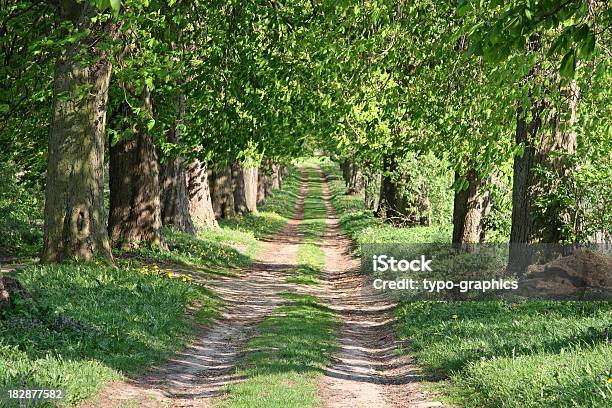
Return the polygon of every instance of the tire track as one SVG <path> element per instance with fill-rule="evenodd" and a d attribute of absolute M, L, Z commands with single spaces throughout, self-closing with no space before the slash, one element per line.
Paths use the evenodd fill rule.
<path fill-rule="evenodd" d="M 325 376 L 320 384 L 320 394 L 325 407 L 334 408 L 381 408 L 404 407 L 422 408 L 443 406 L 440 402 L 431 401 L 421 390 L 418 382 L 422 377 L 411 356 L 400 354 L 397 349 L 401 345 L 395 336 L 392 312 L 396 305 L 366 282 L 360 274 L 360 261 L 350 254 L 351 242 L 340 230 L 338 217 L 329 199 L 329 190 L 325 174 L 319 169 L 327 211 L 327 228 L 322 244 L 326 258 L 325 276 L 326 286 L 324 293 L 320 295 L 331 309 L 341 318 L 341 324 L 338 341 L 339 349 L 333 358 L 333 363 L 325 370 Z"/>

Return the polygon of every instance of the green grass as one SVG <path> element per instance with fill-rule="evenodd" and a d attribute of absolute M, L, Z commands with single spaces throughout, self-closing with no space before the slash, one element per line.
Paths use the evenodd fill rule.
<path fill-rule="evenodd" d="M 318 245 L 307 243 L 302 245 L 298 248 L 297 257 L 297 265 L 293 270 L 292 275 L 287 277 L 286 282 L 293 283 L 315 285 L 320 283 L 320 275 L 325 263 L 325 256 L 323 251 Z"/>
<path fill-rule="evenodd" d="M 196 237 L 170 229 L 165 229 L 164 235 L 168 249 L 144 246 L 134 249 L 116 253 L 120 259 L 134 260 L 149 264 L 156 263 L 165 267 L 205 275 L 214 275 L 235 276 L 234 269 L 248 266 L 259 249 L 259 242 L 252 234 L 239 230 L 233 230 L 227 227 L 216 229 L 203 229 L 199 231 Z"/>
<path fill-rule="evenodd" d="M 504 301 L 438 302 L 430 301 L 402 302 L 395 312 L 398 323 L 396 329 L 400 339 L 411 338 L 411 350 L 421 367 L 435 378 L 448 378 L 433 386 L 434 390 L 443 392 L 449 401 L 459 406 L 472 407 L 608 407 L 612 398 L 612 302 L 561 302 L 528 300 L 517 304 Z M 330 174 L 332 203 L 340 214 L 341 226 L 357 243 L 398 243 L 411 245 L 429 243 L 450 243 L 451 226 L 400 228 L 382 224 L 364 207 L 362 197 L 344 195 L 344 187 L 337 165 L 325 161 L 322 166 Z"/>
<path fill-rule="evenodd" d="M 334 333 L 336 325 L 333 314 L 314 297 L 308 295 L 292 294 L 284 294 L 288 304 L 281 306 L 257 328 L 257 334 L 247 343 L 247 354 L 240 364 L 237 374 L 246 376 L 246 381 L 229 387 L 229 397 L 218 405 L 221 407 L 234 408 L 242 407 L 249 408 L 288 408 L 292 407 L 300 408 L 320 406 L 316 380 L 322 372 L 323 367 L 329 363 L 329 355 L 335 348 L 335 337 Z"/>
<path fill-rule="evenodd" d="M 291 276 L 287 277 L 286 281 L 292 283 L 307 284 L 314 285 L 320 283 L 319 277 L 324 266 L 325 262 L 325 255 L 319 244 L 326 229 L 327 210 L 322 195 L 322 186 L 318 172 L 311 166 L 304 166 L 308 176 L 308 193 L 304 201 L 304 218 L 298 228 L 302 238 L 302 243 L 298 249 L 297 256 L 297 266 L 295 267 Z"/>
<path fill-rule="evenodd" d="M 0 387 L 39 387 L 64 389 L 67 393 L 67 403 L 71 404 L 91 396 L 108 381 L 119 377 L 121 373 L 128 375 L 142 370 L 168 357 L 188 341 L 194 324 L 184 318 L 185 307 L 197 303 L 201 308 L 196 319 L 201 323 L 215 314 L 220 302 L 211 292 L 192 283 L 130 267 L 117 268 L 89 263 L 40 266 L 32 266 L 20 271 L 17 276 L 37 300 L 35 305 L 22 304 L 8 319 L 0 319 Z M 58 322 L 59 316 L 71 319 L 64 323 Z"/>
<path fill-rule="evenodd" d="M 298 199 L 301 183 L 299 170 L 292 166 L 288 176 L 283 179 L 282 189 L 275 191 L 273 195 L 267 198 L 264 204 L 258 208 L 258 212 L 235 218 L 224 220 L 220 220 L 220 225 L 224 228 L 241 231 L 251 235 L 258 239 L 264 238 L 273 234 L 280 232 L 286 225 L 289 220 L 293 217 Z"/>
<path fill-rule="evenodd" d="M 543 353 L 515 358 L 498 358 L 470 364 L 465 368 L 464 373 L 456 378 L 454 390 L 455 394 L 462 397 L 461 402 L 468 407 L 496 406 L 515 407 L 553 407 L 564 408 L 569 407 L 584 408 L 588 407 L 597 408 L 609 406 L 612 399 L 612 347 L 608 344 L 601 344 L 597 346 L 564 350 L 557 353 Z"/>

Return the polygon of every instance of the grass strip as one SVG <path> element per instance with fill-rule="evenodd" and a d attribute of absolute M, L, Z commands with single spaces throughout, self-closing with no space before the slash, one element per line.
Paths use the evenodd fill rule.
<path fill-rule="evenodd" d="M 278 408 L 297 407 L 301 408 L 320 406 L 317 389 L 317 379 L 321 374 L 323 369 L 329 362 L 329 356 L 336 346 L 335 331 L 337 323 L 332 312 L 316 297 L 309 295 L 285 293 L 281 295 L 287 299 L 287 303 L 277 308 L 273 314 L 257 327 L 255 336 L 248 342 L 246 355 L 239 364 L 237 375 L 247 377 L 245 382 L 228 387 L 228 398 L 220 403 L 221 407 L 233 408 L 246 407 Z M 325 263 L 325 255 L 319 244 L 326 228 L 327 211 L 322 196 L 322 185 L 316 169 L 312 166 L 305 166 L 308 177 L 308 192 L 304 206 L 304 219 L 299 228 L 303 242 L 298 248 L 297 264 L 287 282 L 316 285 Z"/>
<path fill-rule="evenodd" d="M 247 343 L 247 354 L 239 366 L 237 374 L 247 377 L 246 381 L 229 387 L 229 397 L 220 403 L 219 407 L 234 408 L 302 408 L 319 406 L 321 402 L 317 394 L 317 379 L 321 374 L 323 369 L 329 362 L 329 354 L 334 351 L 336 322 L 332 312 L 313 296 L 286 293 L 287 304 L 281 306 L 257 328 L 257 334 Z"/>

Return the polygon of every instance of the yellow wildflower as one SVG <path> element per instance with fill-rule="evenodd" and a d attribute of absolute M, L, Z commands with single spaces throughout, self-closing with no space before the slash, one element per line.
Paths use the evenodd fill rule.
<path fill-rule="evenodd" d="M 458 315 L 456 314 L 454 314 L 450 317 L 455 320 L 458 319 Z"/>

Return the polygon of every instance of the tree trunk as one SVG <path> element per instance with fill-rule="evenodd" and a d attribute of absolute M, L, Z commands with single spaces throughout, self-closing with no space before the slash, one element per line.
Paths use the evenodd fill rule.
<path fill-rule="evenodd" d="M 272 178 L 270 174 L 265 173 L 263 177 L 264 181 L 263 185 L 264 189 L 264 194 L 266 198 L 272 195 L 273 193 L 273 183 Z"/>
<path fill-rule="evenodd" d="M 260 195 L 262 195 L 264 199 L 272 195 L 273 193 L 272 187 L 273 183 L 272 177 L 273 169 L 272 161 L 269 158 L 263 161 L 262 165 L 259 169 L 258 177 L 260 185 L 258 188 L 262 191 Z"/>
<path fill-rule="evenodd" d="M 363 178 L 362 173 L 358 166 L 355 163 L 351 163 L 349 173 L 349 177 L 347 185 L 347 194 L 357 194 L 361 192 L 363 188 Z"/>
<path fill-rule="evenodd" d="M 348 187 L 349 182 L 350 178 L 350 168 L 351 164 L 349 160 L 344 160 L 346 161 L 341 162 L 340 167 L 342 172 L 342 176 L 345 183 L 345 187 Z"/>
<path fill-rule="evenodd" d="M 245 186 L 246 208 L 251 212 L 257 212 L 257 206 L 258 184 L 258 168 L 249 165 L 243 168 L 243 174 Z"/>
<path fill-rule="evenodd" d="M 241 163 L 235 162 L 232 167 L 232 177 L 234 184 L 234 202 L 236 214 L 246 214 L 257 211 L 257 169 L 251 166 L 244 167 Z"/>
<path fill-rule="evenodd" d="M 209 172 L 206 164 L 196 160 L 187 166 L 187 182 L 189 197 L 189 211 L 194 223 L 198 226 L 209 228 L 217 228 L 218 224 L 216 220 L 212 204 L 209 181 Z"/>
<path fill-rule="evenodd" d="M 563 91 L 568 104 L 569 118 L 565 123 L 560 119 L 563 112 L 555 112 L 552 116 L 552 134 L 547 134 L 542 117 L 546 102 L 540 101 L 535 102 L 531 112 L 532 118 L 531 122 L 527 123 L 520 109 L 517 114 L 516 143 L 525 145 L 523 157 L 516 156 L 514 160 L 514 176 L 512 202 L 512 220 L 508 269 L 518 275 L 522 275 L 531 261 L 530 249 L 525 247 L 533 242 L 556 243 L 572 238 L 565 235 L 564 224 L 568 222 L 569 213 L 566 207 L 555 208 L 551 206 L 544 209 L 538 208 L 534 205 L 537 198 L 553 190 L 571 176 L 571 169 L 567 164 L 565 155 L 573 155 L 576 150 L 576 133 L 570 129 L 577 119 L 576 113 L 579 96 L 579 90 L 575 81 L 571 81 L 569 86 Z M 556 175 L 552 180 L 543 180 L 537 173 L 547 169 Z"/>
<path fill-rule="evenodd" d="M 248 214 L 249 210 L 247 206 L 245 179 L 244 175 L 243 168 L 240 162 L 234 162 L 232 165 L 232 178 L 233 184 L 234 204 L 234 208 L 236 213 L 241 215 Z"/>
<path fill-rule="evenodd" d="M 41 262 L 56 262 L 68 259 L 90 259 L 96 256 L 112 259 L 106 227 L 104 203 L 103 175 L 106 116 L 106 108 L 112 64 L 102 50 L 96 47 L 85 46 L 86 57 L 93 61 L 83 67 L 81 44 L 69 44 L 65 52 L 57 61 L 53 87 L 53 104 L 48 146 L 44 220 L 44 239 Z M 105 36 L 114 36 L 115 27 L 109 24 L 102 25 L 98 24 L 94 27 L 81 27 L 92 31 L 83 42 L 90 44 Z M 83 5 L 73 1 L 63 1 L 60 7 L 62 16 L 76 22 L 84 10 Z M 93 14 L 83 19 L 89 22 Z M 87 89 L 87 93 L 82 96 L 82 89 Z"/>
<path fill-rule="evenodd" d="M 218 170 L 213 171 L 210 178 L 210 187 L 212 202 L 214 213 L 217 218 L 229 218 L 235 215 L 234 206 L 234 197 L 232 177 L 232 171 L 230 166 L 226 166 Z"/>
<path fill-rule="evenodd" d="M 383 173 L 381 181 L 379 200 L 379 204 L 377 212 L 377 216 L 385 220 L 396 220 L 402 216 L 402 212 L 398 209 L 398 205 L 403 200 L 399 200 L 397 184 L 393 179 L 394 173 L 398 165 L 392 156 L 386 155 L 383 160 Z"/>
<path fill-rule="evenodd" d="M 474 250 L 474 244 L 480 242 L 482 231 L 483 201 L 484 197 L 481 191 L 481 180 L 477 172 L 473 169 L 469 169 L 465 177 L 468 183 L 467 187 L 455 192 L 454 197 L 453 220 L 453 247 L 459 250 L 470 252 Z M 461 177 L 456 171 L 455 176 L 456 183 Z"/>
<path fill-rule="evenodd" d="M 428 189 L 427 185 L 423 185 L 421 195 L 417 204 L 417 208 L 418 214 L 417 224 L 421 226 L 432 226 L 432 206 L 429 197 Z"/>
<path fill-rule="evenodd" d="M 270 177 L 271 181 L 271 188 L 274 190 L 280 189 L 281 187 L 280 164 L 273 162 L 272 162 L 270 166 L 271 166 L 271 173 Z"/>
<path fill-rule="evenodd" d="M 186 170 L 181 157 L 177 156 L 176 158 L 169 158 L 161 167 L 161 204 L 162 224 L 165 226 L 172 226 L 181 231 L 191 234 L 195 234 L 195 229 L 189 211 L 189 199 L 187 185 L 187 177 Z M 169 142 L 176 144 L 180 144 L 180 126 L 183 120 L 185 110 L 184 105 L 185 96 L 180 94 L 178 112 L 179 116 L 175 128 L 168 131 L 167 138 Z"/>
<path fill-rule="evenodd" d="M 367 172 L 364 178 L 364 197 L 366 208 L 367 208 L 376 212 L 378 211 L 379 204 L 380 194 L 381 175 L 370 172 Z"/>
<path fill-rule="evenodd" d="M 347 189 L 346 194 L 353 194 L 360 193 L 364 186 L 364 181 L 362 173 L 360 168 L 355 164 L 354 160 L 347 160 L 342 163 L 341 166 L 344 181 Z"/>
<path fill-rule="evenodd" d="M 265 193 L 265 170 L 262 168 L 258 168 L 257 171 L 258 175 L 257 182 L 257 205 L 262 205 L 265 201 L 266 196 Z"/>
<path fill-rule="evenodd" d="M 122 140 L 110 148 L 109 175 L 110 192 L 109 235 L 113 242 L 122 246 L 133 246 L 142 241 L 147 241 L 155 245 L 162 245 L 162 233 L 161 210 L 158 160 L 154 143 L 142 126 L 134 126 L 132 130 L 132 138 L 128 140 Z M 142 97 L 145 108 L 148 114 L 152 117 L 152 104 L 149 89 L 145 86 Z M 129 106 L 124 103 L 123 110 L 125 115 L 129 117 L 133 114 Z"/>

